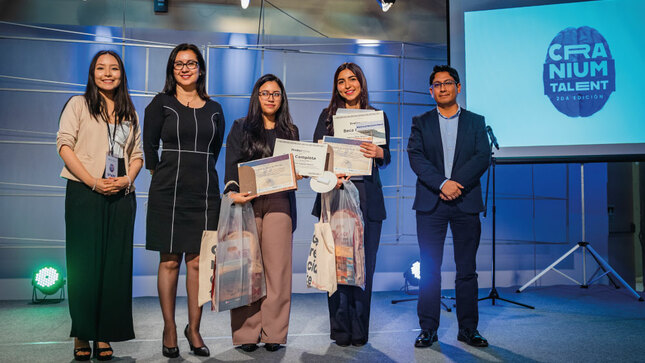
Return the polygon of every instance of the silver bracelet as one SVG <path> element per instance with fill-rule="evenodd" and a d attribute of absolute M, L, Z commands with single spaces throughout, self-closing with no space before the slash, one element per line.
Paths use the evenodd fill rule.
<path fill-rule="evenodd" d="M 126 173 L 126 176 L 129 182 L 127 188 L 126 186 L 125 193 L 126 195 L 130 193 L 130 190 L 132 185 L 132 181 L 130 177 Z"/>
<path fill-rule="evenodd" d="M 98 180 L 98 179 L 99 178 L 95 179 L 95 182 L 92 188 L 92 191 L 95 191 Z"/>

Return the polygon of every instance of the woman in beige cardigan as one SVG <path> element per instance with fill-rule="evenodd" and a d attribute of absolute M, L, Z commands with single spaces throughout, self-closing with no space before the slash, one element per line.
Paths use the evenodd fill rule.
<path fill-rule="evenodd" d="M 65 209 L 67 276 L 70 316 L 72 320 L 71 337 L 75 337 L 74 354 L 75 360 L 90 360 L 89 340 L 94 342 L 94 357 L 100 360 L 109 360 L 114 355 L 109 341 L 122 341 L 134 338 L 131 303 L 132 297 L 132 248 L 136 203 L 133 183 L 142 166 L 141 134 L 136 113 L 128 92 L 126 75 L 122 60 L 113 51 L 100 51 L 94 57 L 90 66 L 88 80 L 84 96 L 74 96 L 66 104 L 61 114 L 57 142 L 57 150 L 66 165 L 60 176 L 67 179 Z"/>

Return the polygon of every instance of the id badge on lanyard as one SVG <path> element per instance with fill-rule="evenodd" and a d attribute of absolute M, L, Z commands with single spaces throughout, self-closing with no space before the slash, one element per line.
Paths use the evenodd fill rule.
<path fill-rule="evenodd" d="M 105 178 L 114 178 L 118 176 L 118 158 L 112 155 L 108 152 L 106 156 Z"/>
<path fill-rule="evenodd" d="M 108 140 L 110 144 L 110 149 L 106 155 L 105 172 L 105 178 L 116 178 L 118 175 L 118 158 L 113 154 L 114 148 L 116 129 L 116 123 L 114 126 L 114 132 L 112 136 L 110 133 L 109 124 L 106 123 L 108 128 Z"/>

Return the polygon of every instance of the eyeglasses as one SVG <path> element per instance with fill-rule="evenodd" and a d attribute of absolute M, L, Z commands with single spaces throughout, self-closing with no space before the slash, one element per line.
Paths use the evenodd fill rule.
<path fill-rule="evenodd" d="M 275 99 L 281 98 L 282 94 L 282 93 L 277 91 L 272 93 L 268 91 L 260 91 L 259 94 L 261 98 L 267 99 L 271 96 Z"/>
<path fill-rule="evenodd" d="M 458 85 L 457 84 L 457 82 L 453 81 L 446 81 L 442 83 L 440 82 L 436 82 L 430 85 L 432 86 L 429 86 L 433 89 L 439 89 L 443 86 L 447 88 Z"/>
<path fill-rule="evenodd" d="M 186 66 L 189 70 L 193 70 L 197 68 L 198 66 L 198 62 L 193 60 L 191 60 L 185 63 L 179 61 L 175 62 L 173 66 L 175 70 L 181 70 Z"/>

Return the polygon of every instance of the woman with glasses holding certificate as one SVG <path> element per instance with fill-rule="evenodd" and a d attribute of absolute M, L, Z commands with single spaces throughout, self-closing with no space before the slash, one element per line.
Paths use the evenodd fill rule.
<path fill-rule="evenodd" d="M 296 207 L 294 191 L 281 192 L 257 197 L 231 183 L 229 190 L 234 192 L 231 196 L 235 203 L 252 202 L 254 211 L 266 282 L 266 297 L 248 305 L 231 310 L 231 325 L 234 345 L 238 345 L 243 351 L 250 352 L 256 350 L 260 341 L 268 351 L 277 351 L 286 341 L 289 322 L 291 296 L 292 262 L 292 233 L 296 227 Z M 226 144 L 226 159 L 225 182 L 234 181 L 239 183 L 238 163 L 245 162 L 272 156 L 276 138 L 292 140 L 299 140 L 298 128 L 293 124 L 289 111 L 288 102 L 284 87 L 280 79 L 274 75 L 268 74 L 258 79 L 253 88 L 246 117 L 236 120 L 229 133 Z"/>
<path fill-rule="evenodd" d="M 57 141 L 57 149 L 65 165 L 60 177 L 67 178 L 65 204 L 66 254 L 69 307 L 72 324 L 70 336 L 74 337 L 74 359 L 87 362 L 91 356 L 90 340 L 94 342 L 94 357 L 101 361 L 113 358 L 113 351 L 109 342 L 134 339 L 132 315 L 132 253 L 136 203 L 133 183 L 142 166 L 141 134 L 136 112 L 128 92 L 126 75 L 122 59 L 114 51 L 100 51 L 92 58 L 85 95 L 71 97 L 61 113 Z"/>
<path fill-rule="evenodd" d="M 165 357 L 179 357 L 175 319 L 175 304 L 180 263 L 183 255 L 186 265 L 186 287 L 188 298 L 188 325 L 183 329 L 191 351 L 197 356 L 209 356 L 210 352 L 199 332 L 202 309 L 198 304 L 199 258 L 203 230 L 217 230 L 220 205 L 219 183 L 215 165 L 223 142 L 225 122 L 221 105 L 210 99 L 206 92 L 206 72 L 204 59 L 196 45 L 183 43 L 173 49 L 167 63 L 165 89 L 153 99 L 146 109 L 144 123 L 144 149 L 147 167 L 152 175 L 147 210 L 146 249 L 160 251 L 160 260 L 158 274 L 158 290 L 164 325 L 162 344 L 162 352 Z M 161 142 L 163 143 L 161 157 L 157 154 Z"/>
<path fill-rule="evenodd" d="M 381 146 L 365 142 L 360 145 L 364 157 L 373 159 L 371 175 L 351 178 L 359 192 L 360 206 L 364 219 L 365 285 L 364 290 L 356 286 L 338 285 L 338 290 L 328 298 L 330 317 L 330 337 L 340 346 L 356 345 L 361 346 L 367 343 L 368 337 L 372 283 L 375 267 L 378 246 L 381 233 L 382 222 L 386 217 L 382 186 L 379 175 L 379 168 L 385 168 L 390 162 L 389 139 L 390 135 L 388 118 L 384 113 L 385 143 Z M 361 67 L 353 63 L 343 63 L 337 69 L 334 75 L 332 97 L 328 106 L 320 114 L 313 138 L 314 143 L 326 136 L 334 136 L 333 116 L 341 109 L 361 109 L 376 110 L 369 104 L 367 83 Z M 321 197 L 318 193 L 312 214 L 319 217 L 321 213 Z M 351 177 L 342 174 L 338 174 L 337 188 L 341 187 L 343 182 Z"/>

